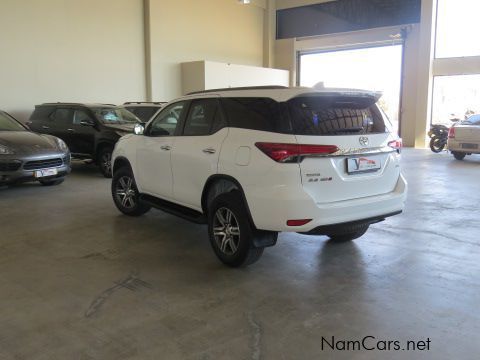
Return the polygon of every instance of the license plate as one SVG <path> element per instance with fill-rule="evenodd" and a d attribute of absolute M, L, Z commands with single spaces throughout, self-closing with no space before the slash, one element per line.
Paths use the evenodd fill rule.
<path fill-rule="evenodd" d="M 350 174 L 354 173 L 369 172 L 373 172 L 379 170 L 381 167 L 381 163 L 379 159 L 376 159 L 364 157 L 360 157 L 356 158 L 347 158 L 347 172 Z"/>
<path fill-rule="evenodd" d="M 478 149 L 478 144 L 466 143 L 462 143 L 461 145 L 462 149 Z"/>
<path fill-rule="evenodd" d="M 51 168 L 53 169 L 44 169 L 35 171 L 35 177 L 38 178 L 45 177 L 54 176 L 58 174 L 58 170 L 55 168 Z"/>

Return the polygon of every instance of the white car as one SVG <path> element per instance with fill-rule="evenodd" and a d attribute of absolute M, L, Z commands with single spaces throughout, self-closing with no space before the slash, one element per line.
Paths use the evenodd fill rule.
<path fill-rule="evenodd" d="M 480 115 L 471 115 L 468 119 L 456 124 L 449 129 L 447 148 L 457 160 L 463 160 L 466 155 L 476 154 L 480 154 Z"/>
<path fill-rule="evenodd" d="M 389 129 L 388 121 L 376 104 L 380 94 L 373 92 L 357 90 L 265 87 L 205 91 L 188 95 L 170 102 L 147 124 L 142 134 L 125 136 L 117 143 L 113 155 L 112 197 L 118 209 L 127 215 L 138 216 L 154 207 L 200 223 L 208 223 L 210 241 L 218 258 L 227 265 L 235 267 L 252 263 L 262 255 L 264 247 L 275 245 L 278 232 L 297 232 L 314 235 L 328 235 L 332 240 L 345 241 L 361 237 L 370 225 L 402 212 L 406 198 L 407 184 L 400 171 L 400 157 L 401 139 Z"/>

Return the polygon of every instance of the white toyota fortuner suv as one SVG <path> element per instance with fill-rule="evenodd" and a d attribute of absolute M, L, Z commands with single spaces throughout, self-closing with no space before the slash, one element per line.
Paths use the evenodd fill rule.
<path fill-rule="evenodd" d="M 112 195 L 117 208 L 126 215 L 139 216 L 154 207 L 199 223 L 207 223 L 211 245 L 219 259 L 227 265 L 236 267 L 253 263 L 261 256 L 265 247 L 275 245 L 279 231 L 327 236 L 336 241 L 348 241 L 362 236 L 370 225 L 402 212 L 406 198 L 407 184 L 400 171 L 401 140 L 391 129 L 385 115 L 376 104 L 381 94 L 362 90 L 265 87 L 212 90 L 190 94 L 170 102 L 143 128 L 137 127 L 136 133 L 122 137 L 116 145 L 112 159 L 113 170 Z"/>

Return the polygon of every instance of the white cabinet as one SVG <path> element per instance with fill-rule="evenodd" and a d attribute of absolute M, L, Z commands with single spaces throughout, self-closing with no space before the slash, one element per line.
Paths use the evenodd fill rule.
<path fill-rule="evenodd" d="M 289 71 L 285 70 L 233 64 L 205 61 L 196 61 L 192 62 L 182 63 L 182 90 L 184 94 L 196 91 L 221 88 L 257 86 L 276 85 L 289 86 Z"/>

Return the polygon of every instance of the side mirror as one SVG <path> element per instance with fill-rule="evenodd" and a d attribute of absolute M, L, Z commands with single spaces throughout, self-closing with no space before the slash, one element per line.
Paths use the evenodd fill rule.
<path fill-rule="evenodd" d="M 92 127 L 96 125 L 95 124 L 92 120 L 82 120 L 81 122 L 80 120 L 80 125 L 84 126 L 88 126 Z"/>
<path fill-rule="evenodd" d="M 137 135 L 143 135 L 144 133 L 145 128 L 143 124 L 136 124 L 134 127 L 134 133 Z"/>

